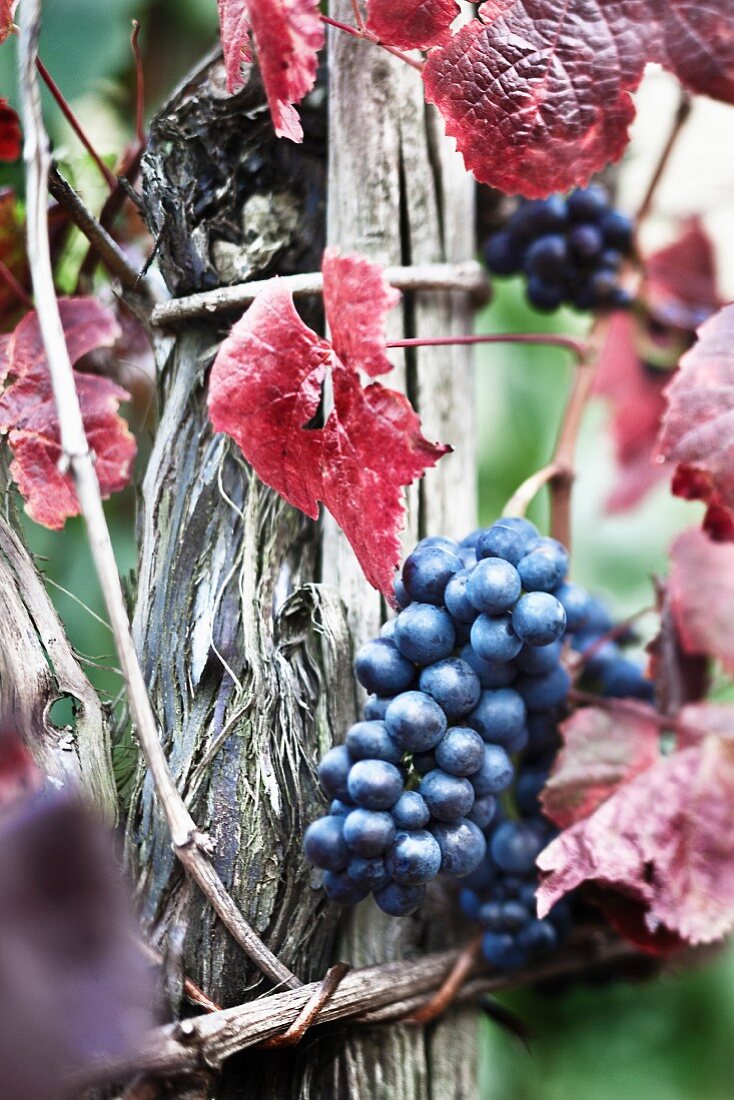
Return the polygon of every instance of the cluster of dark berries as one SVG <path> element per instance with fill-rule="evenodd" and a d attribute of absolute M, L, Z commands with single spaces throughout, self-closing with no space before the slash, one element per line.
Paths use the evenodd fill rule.
<path fill-rule="evenodd" d="M 565 715 L 563 701 L 527 712 L 527 744 L 516 761 L 516 778 L 512 790 L 507 792 L 486 833 L 487 849 L 481 864 L 463 880 L 459 898 L 462 911 L 484 928 L 483 953 L 489 964 L 504 969 L 521 968 L 553 951 L 563 940 L 571 924 L 572 906 L 567 899 L 557 904 L 543 920 L 536 916 L 537 872 L 534 861 L 554 836 L 553 825 L 543 817 L 540 798 L 560 745 L 558 725 Z M 650 699 L 653 687 L 638 663 L 625 656 L 620 647 L 633 639 L 626 632 L 614 642 L 608 638 L 614 627 L 604 602 L 574 586 L 574 599 L 566 598 L 568 620 L 565 640 L 571 650 L 586 657 L 580 681 L 581 686 L 603 695 Z M 552 647 L 548 647 L 549 664 Z"/>
<path fill-rule="evenodd" d="M 383 627 L 382 635 L 359 649 L 355 664 L 357 678 L 370 693 L 362 720 L 348 731 L 344 744 L 329 750 L 319 766 L 321 788 L 332 801 L 329 814 L 310 825 L 303 843 L 308 860 L 324 871 L 323 884 L 327 897 L 351 905 L 372 893 L 379 907 L 393 916 L 411 912 L 422 903 L 428 883 L 439 874 L 458 879 L 473 872 L 486 856 L 487 838 L 499 818 L 496 796 L 510 787 L 514 778 L 513 757 L 525 750 L 545 712 L 556 713 L 566 700 L 571 680 L 561 661 L 562 639 L 568 625 L 582 626 L 588 594 L 565 580 L 569 561 L 564 547 L 554 539 L 541 537 L 529 521 L 512 517 L 473 533 L 460 543 L 437 537 L 424 539 L 408 557 L 395 590 L 400 613 Z"/>
<path fill-rule="evenodd" d="M 522 202 L 503 229 L 491 235 L 486 242 L 484 253 L 488 268 L 495 275 L 508 276 L 523 272 L 527 278 L 526 293 L 531 306 L 542 311 L 553 311 L 565 302 L 582 311 L 628 308 L 632 301 L 630 294 L 620 285 L 619 278 L 623 260 L 631 254 L 633 239 L 632 223 L 628 217 L 611 207 L 608 195 L 602 186 L 594 185 L 587 188 L 574 190 L 566 197 L 554 195 L 546 199 Z"/>

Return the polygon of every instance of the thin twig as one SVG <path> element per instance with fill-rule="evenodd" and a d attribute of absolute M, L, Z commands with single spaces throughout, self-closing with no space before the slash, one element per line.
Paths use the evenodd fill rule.
<path fill-rule="evenodd" d="M 461 345 L 504 344 L 527 345 L 540 345 L 561 348 L 574 354 L 578 360 L 582 360 L 586 352 L 586 345 L 573 337 L 552 333 L 496 333 L 492 334 L 479 334 L 433 337 L 418 337 L 395 340 L 387 343 L 386 348 L 412 348 Z"/>
<path fill-rule="evenodd" d="M 351 968 L 347 963 L 337 963 L 328 970 L 322 981 L 288 1028 L 280 1034 L 265 1041 L 261 1046 L 267 1049 L 274 1049 L 297 1045 L 303 1038 L 307 1031 L 315 1022 Z"/>
<path fill-rule="evenodd" d="M 116 179 L 111 171 L 104 163 L 90 141 L 70 107 L 63 94 L 41 59 L 37 57 L 35 62 L 37 69 L 70 126 L 88 153 L 110 189 L 114 190 L 117 183 Z"/>
<path fill-rule="evenodd" d="M 33 309 L 33 302 L 26 290 L 6 264 L 0 259 L 0 279 L 18 299 L 20 303 L 28 309 Z"/>
<path fill-rule="evenodd" d="M 19 59 L 25 138 L 28 250 L 37 310 L 58 416 L 63 463 L 71 472 L 86 526 L 91 551 L 116 643 L 137 734 L 170 830 L 174 851 L 240 946 L 272 980 L 293 988 L 300 984 L 297 978 L 272 954 L 242 917 L 208 859 L 212 842 L 195 826 L 170 773 L 131 633 L 126 607 L 100 493 L 93 455 L 89 448 L 58 307 L 51 266 L 46 208 L 50 153 L 43 122 L 36 63 L 40 22 L 40 0 L 25 0 L 21 8 Z"/>
<path fill-rule="evenodd" d="M 111 274 L 118 279 L 124 288 L 131 292 L 151 296 L 153 292 L 145 281 L 140 280 L 139 273 L 129 262 L 118 245 L 88 209 L 81 198 L 55 167 L 51 167 L 48 176 L 48 190 L 91 244 L 99 258 Z"/>
<path fill-rule="evenodd" d="M 357 38 L 370 42 L 403 61 L 419 72 L 423 71 L 424 63 L 412 57 L 406 52 L 396 47 L 381 42 L 378 37 L 370 32 L 363 26 L 355 28 L 321 13 L 320 18 L 325 24 Z"/>
<path fill-rule="evenodd" d="M 502 514 L 508 516 L 519 516 L 524 517 L 530 504 L 542 487 L 551 481 L 562 471 L 556 462 L 551 462 L 527 478 L 516 490 L 503 509 Z"/>
<path fill-rule="evenodd" d="M 209 1012 L 222 1011 L 222 1006 L 213 1001 L 190 977 L 184 975 L 183 982 L 183 989 L 188 999 L 193 1003 Z M 134 940 L 138 948 L 151 962 L 160 967 L 164 965 L 164 956 L 153 946 L 135 935 Z"/>
<path fill-rule="evenodd" d="M 131 46 L 134 55 L 136 74 L 136 139 L 141 146 L 145 146 L 144 113 L 144 103 L 145 99 L 144 86 L 144 72 L 139 42 L 139 38 L 141 26 L 139 20 L 133 18 L 132 23 Z"/>
<path fill-rule="evenodd" d="M 671 156 L 678 139 L 691 113 L 692 107 L 692 97 L 685 89 L 681 87 L 679 101 L 668 137 L 662 149 L 647 188 L 636 215 L 636 234 L 639 233 L 640 225 L 650 213 L 658 187 L 668 165 Z"/>
<path fill-rule="evenodd" d="M 192 319 L 249 306 L 260 293 L 273 285 L 273 279 L 267 279 L 227 286 L 162 303 L 153 310 L 151 324 L 161 327 L 173 326 Z M 487 291 L 487 278 L 478 262 L 470 261 L 460 264 L 437 263 L 403 267 L 386 267 L 383 275 L 392 286 L 405 291 L 446 290 L 472 294 L 481 299 Z M 279 284 L 285 287 L 296 297 L 319 295 L 323 292 L 323 276 L 320 271 L 282 277 L 278 277 Z"/>
<path fill-rule="evenodd" d="M 69 1082 L 69 1092 L 75 1095 L 84 1088 L 107 1081 L 118 1081 L 137 1072 L 171 1074 L 195 1070 L 204 1065 L 219 1065 L 224 1059 L 282 1033 L 322 987 L 319 981 L 292 991 L 274 994 L 236 1007 L 155 1029 L 133 1055 L 122 1061 L 100 1060 Z M 317 1023 L 321 1024 L 351 1017 L 354 1023 L 372 1026 L 379 1022 L 392 1022 L 423 1001 L 428 994 L 440 987 L 462 954 L 457 950 L 348 972 L 319 1014 Z M 476 998 L 480 995 L 551 979 L 589 973 L 597 968 L 641 958 L 640 952 L 615 938 L 587 934 L 547 961 L 515 973 L 482 971 L 459 993 L 457 1003 Z"/>
<path fill-rule="evenodd" d="M 482 935 L 480 934 L 473 939 L 459 955 L 452 969 L 436 993 L 408 1016 L 404 1022 L 416 1025 L 424 1025 L 444 1014 L 453 1002 L 476 966 L 481 953 Z"/>

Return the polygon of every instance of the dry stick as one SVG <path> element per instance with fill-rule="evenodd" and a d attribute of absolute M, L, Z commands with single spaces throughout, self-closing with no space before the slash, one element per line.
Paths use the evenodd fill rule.
<path fill-rule="evenodd" d="M 495 333 L 486 334 L 456 335 L 426 338 L 418 337 L 390 341 L 386 344 L 386 348 L 415 348 L 441 346 L 495 344 L 540 345 L 560 348 L 571 352 L 581 361 L 585 355 L 587 349 L 585 343 L 569 336 L 552 333 Z"/>
<path fill-rule="evenodd" d="M 152 292 L 145 281 L 140 279 L 139 273 L 129 262 L 119 246 L 88 209 L 79 195 L 61 175 L 56 167 L 51 166 L 48 175 L 48 190 L 87 239 L 111 275 L 118 278 L 123 287 L 132 292 L 150 296 Z"/>
<path fill-rule="evenodd" d="M 296 1017 L 292 1024 L 284 1031 L 261 1044 L 262 1048 L 273 1049 L 297 1045 L 310 1027 L 314 1024 L 328 1002 L 334 995 L 338 987 L 351 968 L 347 963 L 337 963 L 328 970 L 325 976 L 313 994 Z"/>
<path fill-rule="evenodd" d="M 557 463 L 552 462 L 537 471 L 529 477 L 520 485 L 504 507 L 502 514 L 508 516 L 525 516 L 528 507 L 542 487 L 547 484 L 562 472 Z"/>
<path fill-rule="evenodd" d="M 111 171 L 103 162 L 91 143 L 55 81 L 39 57 L 36 57 L 35 63 L 38 70 L 49 90 L 75 134 L 89 154 L 111 191 L 117 186 L 117 180 Z"/>
<path fill-rule="evenodd" d="M 190 977 L 184 975 L 183 982 L 183 990 L 190 1001 L 208 1012 L 221 1011 L 222 1006 L 213 1001 Z M 165 962 L 164 957 L 156 948 L 138 936 L 133 936 L 134 941 L 139 950 L 154 964 L 159 967 L 163 966 Z"/>
<path fill-rule="evenodd" d="M 455 1000 L 461 989 L 475 968 L 480 956 L 483 936 L 480 934 L 471 941 L 459 955 L 454 966 L 436 993 L 422 1005 L 407 1016 L 405 1022 L 416 1025 L 424 1025 L 444 1014 Z"/>
<path fill-rule="evenodd" d="M 685 89 L 681 88 L 679 102 L 668 137 L 664 145 L 645 194 L 636 214 L 636 234 L 641 224 L 650 212 L 657 189 L 667 167 L 674 148 L 680 134 L 691 113 L 692 107 L 692 99 L 690 95 Z"/>
<path fill-rule="evenodd" d="M 386 267 L 383 273 L 389 284 L 404 291 L 445 290 L 468 293 L 480 299 L 486 294 L 488 284 L 482 269 L 476 261 L 469 261 L 462 264 L 439 263 L 402 267 Z M 200 317 L 249 306 L 260 292 L 273 286 L 273 279 L 238 284 L 167 301 L 155 307 L 150 322 L 157 327 L 173 326 Z M 321 294 L 323 290 L 323 276 L 321 271 L 281 277 L 277 281 L 296 297 Z"/>
<path fill-rule="evenodd" d="M 137 19 L 132 19 L 131 47 L 134 55 L 136 74 L 136 139 L 141 146 L 145 146 L 144 113 L 144 73 L 141 53 L 139 43 L 139 37 L 141 26 Z"/>
<path fill-rule="evenodd" d="M 25 0 L 21 8 L 19 60 L 25 139 L 28 249 L 38 315 L 58 416 L 63 463 L 71 472 L 86 525 L 90 547 L 116 643 L 137 734 L 170 830 L 175 854 L 210 901 L 222 921 L 245 952 L 269 978 L 293 988 L 300 984 L 297 978 L 271 953 L 242 917 L 207 858 L 212 843 L 199 830 L 185 806 L 169 770 L 132 636 L 91 452 L 87 440 L 55 293 L 49 247 L 46 202 L 50 154 L 43 122 L 36 66 L 40 20 L 40 0 Z"/>
<path fill-rule="evenodd" d="M 100 1059 L 68 1083 L 69 1095 L 76 1095 L 84 1088 L 107 1081 L 118 1081 L 137 1072 L 168 1074 L 218 1066 L 228 1057 L 282 1033 L 322 988 L 322 982 L 314 982 L 295 990 L 274 994 L 239 1006 L 155 1029 L 129 1058 L 118 1061 Z M 439 987 L 462 953 L 454 951 L 349 971 L 328 1000 L 314 1022 L 327 1023 L 351 1017 L 354 1024 L 373 1025 L 404 1017 L 407 1011 L 417 1008 L 427 994 Z M 547 961 L 514 974 L 493 972 L 478 973 L 457 996 L 458 1003 L 473 1000 L 480 994 L 587 972 L 597 967 L 640 958 L 640 952 L 615 938 L 587 934 Z"/>

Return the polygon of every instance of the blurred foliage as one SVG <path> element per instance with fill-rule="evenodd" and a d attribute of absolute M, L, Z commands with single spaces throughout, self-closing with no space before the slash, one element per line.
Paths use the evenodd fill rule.
<path fill-rule="evenodd" d="M 506 999 L 536 1030 L 530 1055 L 495 1024 L 482 1020 L 482 1100 L 617 1100 L 723 1100 L 731 1095 L 734 1066 L 734 955 L 723 953 L 701 970 L 644 984 L 575 985 L 553 996 L 526 990 Z M 104 156 L 115 160 L 133 129 L 134 76 L 129 41 L 131 17 L 141 19 L 146 79 L 146 109 L 149 116 L 193 63 L 216 41 L 216 0 L 45 0 L 42 56 Z M 606 516 L 603 505 L 614 475 L 612 447 L 602 406 L 590 408 L 579 447 L 579 473 L 574 495 L 574 579 L 607 596 L 619 616 L 651 603 L 650 573 L 664 572 L 666 548 L 675 531 L 699 519 L 700 508 L 671 499 L 665 484 L 655 489 L 634 513 Z M 477 389 L 480 461 L 479 498 L 481 522 L 492 521 L 520 482 L 548 460 L 571 377 L 569 355 L 557 349 L 492 346 L 477 349 Z M 90 678 L 110 704 L 120 697 L 121 686 L 109 632 L 81 521 L 76 519 L 58 534 L 26 522 L 28 540 L 74 646 L 83 655 Z M 479 331 L 583 331 L 585 322 L 567 310 L 547 318 L 525 306 L 517 279 L 496 282 L 494 302 L 477 318 Z M 53 102 L 47 102 L 47 119 L 66 169 L 91 202 L 99 206 L 105 192 Z M 129 579 L 135 566 L 135 493 L 130 490 L 105 504 L 121 571 Z M 130 780 L 135 750 L 128 732 L 121 733 L 114 759 L 123 795 Z M 16 103 L 13 42 L 0 49 L 0 93 Z M 547 499 L 544 491 L 529 513 L 544 528 L 547 522 Z M 0 184 L 19 184 L 19 168 L 1 166 Z M 62 707 L 55 718 L 69 720 Z"/>

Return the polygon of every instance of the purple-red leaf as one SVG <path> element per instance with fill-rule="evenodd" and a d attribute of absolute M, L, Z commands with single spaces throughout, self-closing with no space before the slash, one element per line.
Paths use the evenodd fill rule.
<path fill-rule="evenodd" d="M 673 492 L 687 499 L 702 499 L 708 506 L 704 526 L 714 538 L 734 540 L 734 304 L 725 307 L 703 324 L 699 331 L 697 344 L 681 359 L 680 369 L 666 391 L 667 408 L 658 442 L 658 458 L 675 468 Z"/>
<path fill-rule="evenodd" d="M 13 162 L 19 158 L 21 151 L 21 134 L 19 121 L 17 113 L 9 106 L 7 100 L 0 96 L 0 161 Z"/>
<path fill-rule="evenodd" d="M 605 710 L 595 707 L 587 707 L 577 710 L 560 727 L 563 743 L 542 796 L 544 812 L 561 828 L 566 828 L 587 817 L 618 788 L 656 762 L 659 757 L 660 733 L 652 707 L 625 701 L 624 708 Z"/>
<path fill-rule="evenodd" d="M 538 911 L 543 916 L 565 893 L 589 881 L 636 899 L 644 905 L 646 925 L 652 933 L 662 925 L 691 943 L 709 942 L 724 936 L 734 925 L 734 831 L 731 827 L 731 808 L 734 803 L 734 743 L 710 735 L 699 745 L 665 757 L 621 787 L 590 816 L 561 834 L 539 857 L 538 865 L 545 876 L 538 894 Z"/>
<path fill-rule="evenodd" d="M 686 653 L 719 659 L 730 674 L 734 672 L 734 546 L 712 542 L 699 528 L 693 528 L 679 535 L 671 547 L 669 589 L 672 615 L 680 642 Z"/>
<path fill-rule="evenodd" d="M 491 0 L 479 8 L 479 17 L 429 54 L 424 71 L 427 98 L 438 107 L 468 166 L 479 181 L 509 192 L 537 198 L 585 182 L 605 164 L 619 158 L 626 145 L 634 110 L 631 94 L 638 87 L 646 62 L 657 61 L 676 74 L 688 88 L 734 103 L 734 21 L 729 0 L 712 0 L 704 6 L 694 0 L 600 0 L 592 5 L 584 0 Z"/>
<path fill-rule="evenodd" d="M 14 23 L 14 15 L 17 4 L 17 0 L 0 0 L 0 44 L 4 41 L 12 31 Z"/>
<path fill-rule="evenodd" d="M 335 351 L 344 364 L 355 369 L 362 369 L 373 378 L 393 369 L 385 350 L 385 316 L 400 300 L 400 292 L 388 284 L 380 267 L 355 254 L 342 255 L 332 247 L 325 251 L 322 265 L 324 280 L 324 304 L 330 327 L 331 340 Z"/>
<path fill-rule="evenodd" d="M 58 419 L 37 316 L 34 311 L 25 316 L 9 339 L 0 360 L 0 381 L 10 376 L 11 383 L 0 398 L 0 430 L 7 433 L 14 456 L 10 469 L 25 500 L 27 513 L 39 523 L 54 529 L 63 528 L 66 518 L 79 513 L 79 504 L 70 474 L 60 470 L 61 449 Z M 128 399 L 128 394 L 106 378 L 74 371 L 87 438 L 95 456 L 95 467 L 103 497 L 123 488 L 129 483 L 136 449 L 135 440 L 117 411 L 120 402 Z M 112 313 L 91 299 L 65 299 L 58 303 L 72 364 L 97 347 L 113 345 L 120 331 Z"/>
<path fill-rule="evenodd" d="M 293 104 L 301 101 L 315 83 L 319 52 L 324 42 L 324 29 L 320 19 L 318 0 L 218 0 L 221 37 L 224 51 L 228 90 L 233 93 L 244 84 L 241 68 L 242 62 L 250 59 L 249 38 L 251 33 L 257 52 L 257 58 L 276 134 L 300 143 L 303 138 L 302 128 Z"/>
<path fill-rule="evenodd" d="M 0 189 L 0 259 L 21 289 L 27 293 L 30 288 L 29 272 L 25 239 L 25 227 L 20 208 L 13 189 Z M 13 328 L 24 305 L 9 280 L 0 280 L 0 332 Z"/>
<path fill-rule="evenodd" d="M 326 317 L 334 337 L 334 345 L 309 329 L 297 314 L 289 290 L 276 280 L 263 291 L 236 325 L 219 350 L 212 368 L 208 402 L 212 426 L 233 438 L 260 478 L 295 506 L 316 519 L 319 500 L 331 512 L 351 544 L 369 582 L 391 598 L 394 572 L 401 551 L 398 536 L 404 513 L 403 490 L 450 449 L 424 440 L 418 418 L 405 397 L 374 383 L 363 390 L 356 368 L 375 374 L 390 368 L 384 345 L 384 315 L 396 299 L 385 283 L 380 268 L 356 256 L 341 257 L 332 252 L 325 257 L 324 274 Z M 323 428 L 309 426 L 319 409 L 327 371 L 332 377 L 333 407 Z"/>
<path fill-rule="evenodd" d="M 661 464 L 653 462 L 653 454 L 665 406 L 663 391 L 681 356 L 693 342 L 695 329 L 718 305 L 714 251 L 705 230 L 697 219 L 691 219 L 674 242 L 646 258 L 641 308 L 633 313 L 619 313 L 612 318 L 600 360 L 594 390 L 610 401 L 613 413 L 612 425 L 619 473 L 618 481 L 606 505 L 610 512 L 622 511 L 634 506 L 667 471 Z"/>
<path fill-rule="evenodd" d="M 406 49 L 426 49 L 439 43 L 447 36 L 450 26 L 459 13 L 458 0 L 367 0 L 367 29 L 382 42 Z"/>

